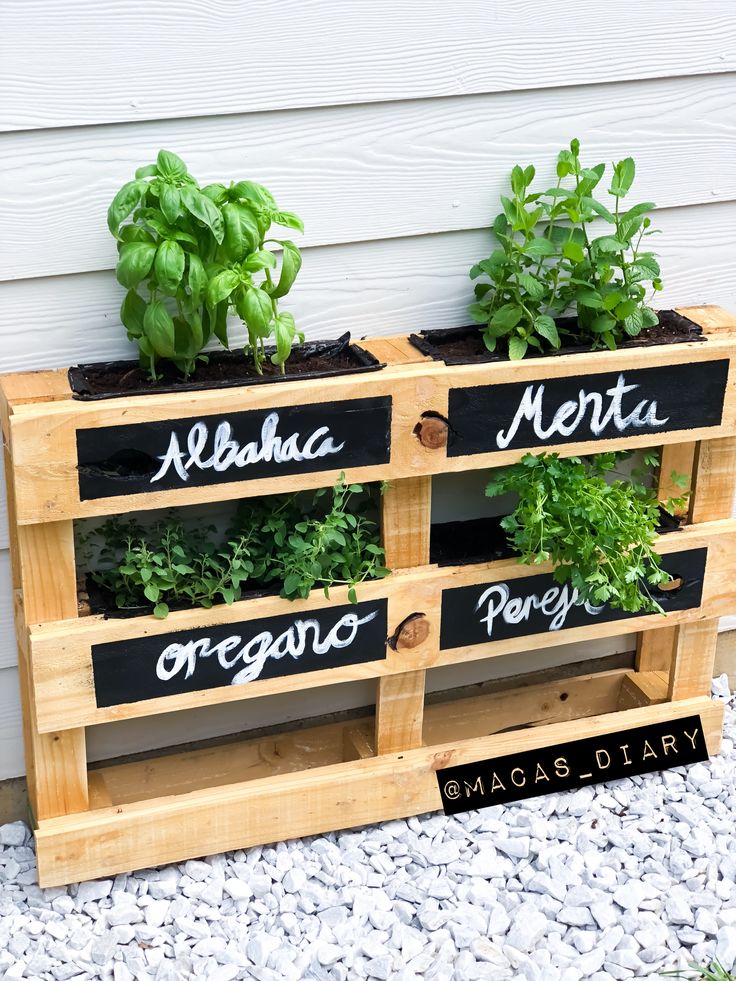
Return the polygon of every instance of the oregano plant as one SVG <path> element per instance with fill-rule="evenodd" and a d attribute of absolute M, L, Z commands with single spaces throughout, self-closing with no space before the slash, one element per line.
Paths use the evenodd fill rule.
<path fill-rule="evenodd" d="M 501 196 L 502 212 L 494 221 L 492 230 L 498 246 L 489 257 L 474 265 L 469 273 L 472 279 L 486 278 L 475 286 L 476 302 L 469 307 L 469 314 L 479 323 L 487 350 L 507 352 L 512 361 L 522 358 L 531 350 L 543 353 L 560 347 L 562 338 L 555 320 L 568 313 L 577 317 L 577 329 L 566 329 L 564 339 L 568 342 L 612 349 L 658 323 L 657 315 L 648 305 L 653 294 L 662 288 L 659 265 L 653 253 L 644 248 L 644 239 L 654 233 L 648 213 L 655 207 L 651 202 L 638 203 L 625 210 L 621 207 L 633 184 L 636 168 L 631 156 L 614 164 L 608 193 L 612 201 L 607 208 L 594 194 L 604 175 L 605 163 L 586 168 L 581 162 L 579 140 L 571 140 L 570 147 L 559 152 L 556 166 L 557 184 L 542 191 L 531 190 L 536 168 L 514 166 L 511 176 L 511 197 Z M 592 222 L 614 226 L 594 237 Z"/>
<path fill-rule="evenodd" d="M 596 605 L 605 604 L 630 612 L 648 611 L 661 613 L 661 607 L 649 588 L 668 582 L 670 578 L 662 568 L 660 557 L 653 549 L 660 517 L 660 504 L 653 489 L 638 471 L 614 480 L 606 479 L 624 454 L 604 453 L 586 458 L 561 458 L 556 454 L 528 454 L 517 463 L 499 472 L 487 486 L 486 495 L 492 498 L 513 492 L 519 498 L 516 507 L 501 522 L 510 544 L 525 564 L 554 563 L 554 580 L 572 585 L 583 600 Z M 649 469 L 657 464 L 656 454 L 647 454 L 644 462 Z M 665 509 L 672 510 L 683 503 L 682 497 L 666 502 Z M 681 486 L 687 479 L 673 472 L 672 480 Z"/>
<path fill-rule="evenodd" d="M 160 361 L 172 361 L 187 379 L 194 372 L 197 362 L 206 358 L 204 349 L 214 337 L 228 350 L 228 314 L 231 309 L 244 321 L 248 337 L 247 350 L 257 372 L 262 374 L 266 344 L 276 343 L 272 361 L 283 369 L 295 338 L 303 339 L 290 313 L 279 310 L 278 301 L 289 293 L 301 266 L 301 253 L 290 239 L 268 238 L 273 224 L 303 231 L 301 220 L 293 213 L 280 210 L 268 189 L 249 180 L 201 187 L 179 156 L 167 150 L 160 150 L 155 163 L 137 169 L 134 179 L 119 189 L 108 210 L 108 226 L 118 243 L 117 280 L 127 289 L 120 314 L 130 340 L 138 345 L 140 360 L 155 381 Z M 280 246 L 280 259 L 269 246 Z"/>
<path fill-rule="evenodd" d="M 347 585 L 349 602 L 357 603 L 357 588 L 362 581 L 388 576 L 377 525 L 370 513 L 372 502 L 368 489 L 359 484 L 347 484 L 343 473 L 333 488 L 240 501 L 235 515 L 225 532 L 174 513 L 146 528 L 135 519 L 110 518 L 91 532 L 79 535 L 78 543 L 83 562 L 91 568 L 91 578 L 119 608 L 137 610 L 149 606 L 157 618 L 165 618 L 172 607 L 210 607 L 217 602 L 234 603 L 246 591 L 280 586 L 283 598 L 307 597 L 312 589 L 320 585 L 328 598 L 331 586 Z"/>

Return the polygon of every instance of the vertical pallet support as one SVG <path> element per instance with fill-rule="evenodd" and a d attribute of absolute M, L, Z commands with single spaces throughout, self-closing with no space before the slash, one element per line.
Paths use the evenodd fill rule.
<path fill-rule="evenodd" d="M 18 652 L 19 681 L 23 720 L 23 735 L 29 800 L 35 822 L 87 810 L 89 803 L 85 730 L 80 728 L 39 734 L 35 722 L 32 675 L 26 625 L 77 617 L 76 576 L 73 527 L 72 520 L 32 525 L 17 525 L 16 518 L 14 474 L 9 444 L 8 406 L 4 404 L 2 408 L 5 437 L 4 456 L 6 477 L 13 594 Z"/>
<path fill-rule="evenodd" d="M 699 442 L 695 453 L 694 474 L 689 520 L 693 523 L 730 518 L 733 505 L 733 474 L 736 470 L 736 436 Z M 711 619 L 674 627 L 673 652 L 669 674 L 668 699 L 674 701 L 709 694 L 713 675 L 718 629 L 718 619 Z"/>
<path fill-rule="evenodd" d="M 428 564 L 431 520 L 431 475 L 394 481 L 382 497 L 382 533 L 387 565 L 394 570 Z M 426 672 L 422 669 L 380 678 L 377 685 L 376 706 L 375 748 L 378 755 L 417 748 L 422 745 L 422 737 Z"/>

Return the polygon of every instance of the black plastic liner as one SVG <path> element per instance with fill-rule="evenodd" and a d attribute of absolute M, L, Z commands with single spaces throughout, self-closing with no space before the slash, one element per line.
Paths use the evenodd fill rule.
<path fill-rule="evenodd" d="M 503 515 L 475 519 L 434 524 L 431 528 L 430 545 L 430 563 L 443 567 L 468 565 L 489 562 L 514 557 L 519 554 L 508 544 L 506 533 L 501 526 Z M 682 521 L 661 508 L 657 531 L 660 535 L 680 530 Z"/>
<path fill-rule="evenodd" d="M 457 327 L 427 330 L 409 336 L 410 343 L 423 354 L 437 361 L 441 361 L 449 366 L 467 364 L 501 362 L 510 360 L 507 354 L 494 353 L 484 350 L 479 353 L 460 357 L 446 352 L 447 346 L 471 337 L 480 337 L 481 328 L 478 324 Z M 673 310 L 657 311 L 661 318 L 665 317 L 672 325 L 680 328 L 685 336 L 668 338 L 659 337 L 656 341 L 647 340 L 647 331 L 619 346 L 619 350 L 692 342 L 705 342 L 702 327 Z M 535 351 L 529 354 L 525 361 L 535 358 L 550 358 L 592 352 L 589 345 L 569 345 L 554 351 L 547 351 L 542 354 Z M 578 323 L 575 317 L 556 318 L 557 330 L 574 329 Z M 483 347 L 482 337 L 479 345 Z"/>
<path fill-rule="evenodd" d="M 245 370 L 242 375 L 220 380 L 186 381 L 177 381 L 166 378 L 151 387 L 95 391 L 88 376 L 95 370 L 105 370 L 123 375 L 139 369 L 139 362 L 131 360 L 89 363 L 70 367 L 67 373 L 73 399 L 88 401 L 168 393 L 210 390 L 346 375 L 379 370 L 386 366 L 376 357 L 358 345 L 350 342 L 350 336 L 348 332 L 335 340 L 314 341 L 295 346 L 292 350 L 285 374 L 276 373 L 268 375 L 249 374 Z M 348 357 L 355 365 L 327 371 L 313 371 L 289 372 L 289 364 L 303 363 L 315 357 L 326 358 Z M 241 350 L 206 352 L 210 364 L 241 363 L 245 369 L 250 364 Z M 265 350 L 268 356 L 275 352 L 275 348 L 270 347 Z"/>

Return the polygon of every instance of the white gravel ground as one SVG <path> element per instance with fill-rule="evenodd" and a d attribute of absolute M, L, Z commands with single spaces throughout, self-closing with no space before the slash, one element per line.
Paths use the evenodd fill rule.
<path fill-rule="evenodd" d="M 722 754 L 708 763 L 452 817 L 434 815 L 224 855 L 67 888 L 38 889 L 32 840 L 21 822 L 0 827 L 0 977 L 41 979 L 158 979 L 293 981 L 304 978 L 343 981 L 354 978 L 561 981 L 658 978 L 659 972 L 717 956 L 728 969 L 736 963 L 736 720 L 731 697 Z M 716 697 L 730 699 L 725 675 L 714 684 Z"/>

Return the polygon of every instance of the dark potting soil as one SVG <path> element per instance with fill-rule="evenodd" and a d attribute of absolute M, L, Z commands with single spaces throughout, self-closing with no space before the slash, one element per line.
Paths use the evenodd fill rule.
<path fill-rule="evenodd" d="M 151 380 L 147 370 L 132 360 L 84 364 L 69 368 L 68 376 L 74 399 L 93 400 L 135 395 L 232 387 L 270 382 L 283 382 L 299 379 L 358 373 L 377 370 L 384 367 L 374 356 L 358 345 L 350 343 L 350 334 L 346 333 L 337 340 L 310 342 L 293 348 L 284 373 L 269 361 L 273 348 L 267 349 L 268 356 L 263 365 L 263 375 L 258 375 L 251 361 L 242 350 L 207 353 L 208 362 L 198 362 L 194 372 L 187 381 L 173 364 L 163 361 L 159 367 L 160 377 L 155 381 Z"/>
<path fill-rule="evenodd" d="M 506 532 L 501 527 L 502 515 L 471 520 L 450 522 L 432 525 L 430 540 L 430 563 L 442 566 L 464 565 L 488 562 L 513 557 L 519 554 L 508 545 Z M 663 534 L 675 531 L 681 527 L 682 521 L 660 508 L 660 517 L 657 532 Z"/>
<path fill-rule="evenodd" d="M 508 355 L 489 352 L 485 346 L 480 327 L 471 325 L 462 327 L 422 331 L 420 335 L 412 334 L 409 339 L 422 353 L 450 365 L 491 362 L 509 361 Z M 623 349 L 668 344 L 706 341 L 701 327 L 673 310 L 657 311 L 660 323 L 619 346 Z M 580 353 L 590 353 L 590 345 L 566 345 L 555 351 L 548 351 L 541 354 L 535 352 L 528 357 L 552 357 Z M 559 330 L 576 330 L 576 317 L 566 317 L 555 320 Z"/>

